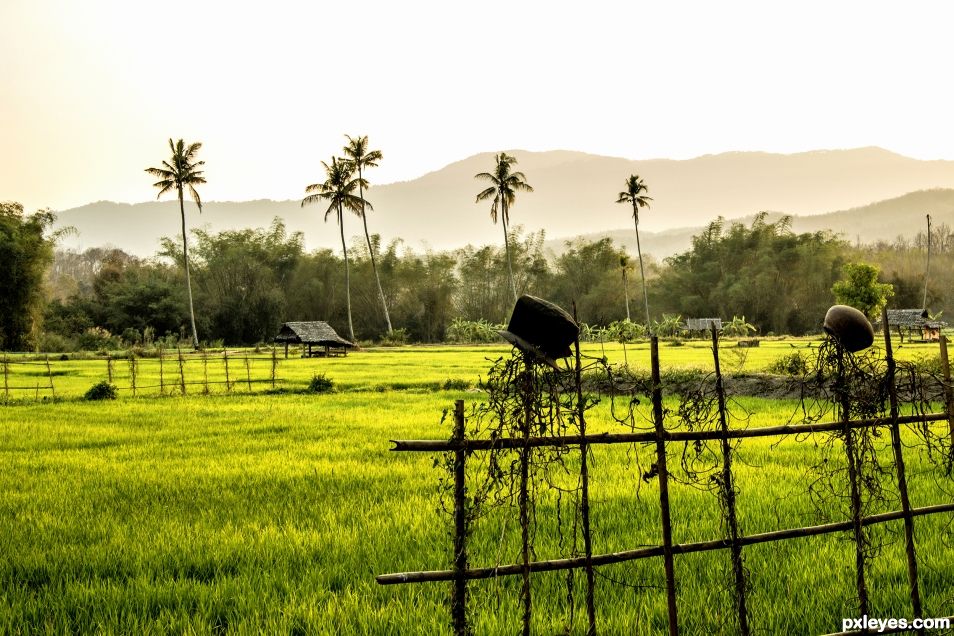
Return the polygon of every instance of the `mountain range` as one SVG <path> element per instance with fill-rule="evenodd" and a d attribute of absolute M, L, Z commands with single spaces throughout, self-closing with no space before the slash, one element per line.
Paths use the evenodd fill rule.
<path fill-rule="evenodd" d="M 735 152 L 683 160 L 630 160 L 571 151 L 534 152 L 509 149 L 535 191 L 519 194 L 510 214 L 512 225 L 521 225 L 528 231 L 545 230 L 551 246 L 558 250 L 568 238 L 609 236 L 636 251 L 631 207 L 614 203 L 629 174 L 639 174 L 647 185 L 653 203 L 639 215 L 643 251 L 660 259 L 687 248 L 698 229 L 719 216 L 740 220 L 761 211 L 792 215 L 796 232 L 830 229 L 852 241 L 893 240 L 897 235 L 912 236 L 924 227 L 924 214 L 930 212 L 936 223 L 954 223 L 954 161 L 927 161 L 908 158 L 876 147 L 786 154 Z M 375 209 L 367 215 L 371 232 L 380 234 L 384 243 L 399 238 L 414 249 L 441 249 L 500 242 L 502 229 L 491 222 L 488 203 L 475 204 L 475 194 L 485 187 L 473 175 L 493 169 L 494 153 L 480 153 L 410 181 L 373 185 L 365 194 Z M 103 201 L 58 212 L 60 226 L 73 226 L 77 231 L 62 243 L 72 249 L 111 245 L 144 257 L 156 253 L 161 236 L 177 237 L 181 227 L 177 200 L 131 204 Z M 201 216 L 191 202 L 186 203 L 187 226 L 215 231 L 268 226 L 274 217 L 281 217 L 289 231 L 303 231 L 307 249 L 341 245 L 333 214 L 323 223 L 324 207 L 302 207 L 297 199 L 281 201 L 205 202 Z M 346 237 L 361 235 L 360 220 L 350 214 L 346 220 Z"/>

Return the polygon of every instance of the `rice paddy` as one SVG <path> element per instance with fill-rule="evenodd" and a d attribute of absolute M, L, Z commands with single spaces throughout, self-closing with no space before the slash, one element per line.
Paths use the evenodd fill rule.
<path fill-rule="evenodd" d="M 6 633 L 387 634 L 450 633 L 447 583 L 381 587 L 373 579 L 381 573 L 447 568 L 451 561 L 450 518 L 439 509 L 438 480 L 444 475 L 429 454 L 393 454 L 388 439 L 448 438 L 451 426 L 441 416 L 456 400 L 481 401 L 477 380 L 506 347 L 406 347 L 359 352 L 342 359 L 279 360 L 277 390 L 271 390 L 268 354 L 252 361 L 249 376 L 263 380 L 247 391 L 244 361 L 231 394 L 221 385 L 189 386 L 186 396 L 160 397 L 158 389 L 122 390 L 116 401 L 88 402 L 79 398 L 107 373 L 105 359 L 51 361 L 57 398 L 37 401 L 33 390 L 15 396 L 0 412 L 0 630 Z M 755 634 L 807 634 L 839 631 L 842 617 L 855 616 L 853 545 L 844 533 L 755 546 L 744 550 L 751 577 L 750 617 Z M 746 535 L 844 518 L 843 501 L 815 506 L 806 493 L 812 466 L 824 456 L 823 437 L 744 440 L 738 451 L 739 515 Z M 597 553 L 660 543 L 657 481 L 641 479 L 653 459 L 650 447 L 593 448 L 591 497 Z M 662 559 L 648 559 L 598 569 L 597 606 L 602 633 L 657 634 L 665 630 L 666 610 Z M 681 629 L 685 634 L 734 634 L 728 554 L 716 552 L 676 557 Z M 927 616 L 950 615 L 953 607 L 954 555 L 949 514 L 916 520 L 922 591 Z M 874 616 L 910 617 L 900 520 L 871 531 L 881 549 L 869 575 Z M 583 633 L 582 576 L 569 583 L 564 572 L 534 576 L 535 633 Z M 519 577 L 472 583 L 472 615 L 479 634 L 513 634 L 519 622 Z M 671 487 L 675 542 L 707 540 L 724 536 L 714 495 L 677 483 Z M 477 566 L 517 562 L 518 526 L 502 512 L 477 521 L 470 562 Z M 933 466 L 908 431 L 906 455 L 913 506 L 950 502 L 954 483 Z M 739 397 L 732 405 L 750 427 L 784 423 L 797 411 L 795 401 Z M 574 547 L 554 529 L 555 500 L 540 498 L 536 559 L 565 557 Z M 768 342 L 737 357 L 723 353 L 723 365 L 757 371 L 807 340 Z M 700 341 L 661 349 L 664 365 L 707 367 L 708 345 Z M 648 364 L 647 347 L 589 344 L 586 353 L 636 365 Z M 617 430 L 605 398 L 591 416 L 591 430 Z M 301 392 L 319 371 L 334 380 L 335 391 L 323 394 Z M 144 358 L 138 371 L 139 386 L 157 385 L 157 360 Z M 900 355 L 935 355 L 936 345 L 905 346 Z M 190 357 L 185 373 L 200 382 L 202 362 Z M 122 360 L 114 362 L 115 384 L 128 387 Z M 209 378 L 223 380 L 221 364 L 208 362 Z M 180 373 L 167 359 L 164 373 Z"/>

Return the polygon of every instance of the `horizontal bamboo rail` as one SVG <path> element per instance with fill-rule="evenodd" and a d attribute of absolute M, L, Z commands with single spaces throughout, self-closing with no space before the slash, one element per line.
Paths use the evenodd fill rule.
<path fill-rule="evenodd" d="M 531 438 L 527 441 L 516 438 L 452 440 L 390 440 L 393 445 L 392 451 L 434 452 L 464 450 L 468 451 L 524 448 L 525 444 L 534 447 L 559 447 L 583 444 L 610 444 L 656 442 L 657 432 L 613 434 L 609 433 L 565 436 L 544 436 Z M 662 433 L 662 439 L 673 442 L 751 438 L 797 434 L 842 431 L 847 426 L 851 429 L 890 425 L 894 423 L 903 424 L 942 421 L 949 420 L 946 413 L 903 416 L 897 418 L 885 417 L 845 422 L 829 422 L 817 424 L 784 425 L 732 430 L 725 433 L 719 430 L 703 431 L 667 431 Z"/>
<path fill-rule="evenodd" d="M 814 536 L 849 530 L 854 526 L 850 520 L 841 522 L 755 534 L 739 538 L 738 543 L 744 546 L 795 538 Z M 437 570 L 378 575 L 375 580 L 382 585 L 451 581 L 460 575 L 453 570 Z M 589 562 L 594 566 L 603 566 L 663 555 L 663 545 L 592 556 Z M 510 564 L 489 568 L 475 568 L 467 570 L 463 575 L 468 579 L 482 579 L 523 574 L 523 564 Z M 530 572 L 557 571 L 585 567 L 586 557 L 570 558 L 530 562 Z M 687 554 L 732 548 L 732 542 L 728 539 L 672 545 L 672 554 Z M 867 526 L 903 519 L 904 511 L 895 511 L 868 516 L 862 519 L 862 525 Z M 915 508 L 910 511 L 913 517 L 954 511 L 954 503 Z"/>

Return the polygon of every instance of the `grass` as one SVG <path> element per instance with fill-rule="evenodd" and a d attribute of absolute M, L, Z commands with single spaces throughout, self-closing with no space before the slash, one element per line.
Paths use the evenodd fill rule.
<path fill-rule="evenodd" d="M 19 400 L 0 409 L 0 626 L 4 633 L 290 633 L 379 634 L 448 633 L 447 584 L 378 587 L 373 576 L 388 572 L 446 568 L 450 562 L 449 517 L 441 513 L 433 455 L 389 452 L 389 438 L 446 438 L 451 427 L 440 416 L 456 399 L 481 400 L 479 392 L 441 389 L 449 378 L 474 382 L 504 347 L 424 347 L 374 350 L 340 359 L 283 361 L 279 368 L 286 387 L 304 387 L 318 369 L 335 380 L 335 393 L 242 394 L 128 399 L 96 403 L 70 399 L 103 377 L 104 360 L 50 362 L 73 373 L 55 378 L 65 399 L 48 404 Z M 756 546 L 744 550 L 751 576 L 750 616 L 756 633 L 800 634 L 838 631 L 842 617 L 853 616 L 853 547 L 844 533 Z M 821 439 L 745 440 L 736 461 L 743 531 L 748 534 L 820 522 L 806 493 L 812 465 L 826 454 Z M 651 447 L 594 447 L 592 494 L 595 550 L 605 552 L 660 543 L 657 480 L 643 481 L 640 474 L 653 462 Z M 661 558 L 601 568 L 597 579 L 598 611 L 602 633 L 658 634 L 666 628 Z M 728 554 L 720 552 L 676 557 L 682 633 L 733 633 Z M 916 520 L 923 597 L 928 615 L 952 614 L 954 565 L 949 516 Z M 909 617 L 900 522 L 883 525 L 874 536 L 886 543 L 869 577 L 874 615 Z M 535 633 L 583 632 L 582 575 L 572 583 L 578 610 L 569 617 L 565 573 L 534 576 Z M 519 621 L 519 578 L 472 584 L 477 634 L 511 634 Z M 677 483 L 672 487 L 675 542 L 712 539 L 722 535 L 714 495 Z M 518 534 L 513 516 L 498 511 L 479 521 L 472 541 L 472 563 L 516 562 Z M 951 486 L 914 446 L 909 433 L 907 455 L 914 506 L 950 501 Z M 749 427 L 786 422 L 796 410 L 795 402 L 739 397 L 734 409 L 751 413 Z M 561 544 L 553 522 L 556 501 L 545 496 L 540 500 L 537 559 L 565 556 L 571 546 Z M 663 361 L 704 365 L 705 345 L 663 348 Z M 590 417 L 592 430 L 615 430 L 605 400 Z M 627 352 L 632 364 L 647 354 L 632 346 Z M 747 363 L 768 358 L 766 343 Z M 833 504 L 822 515 L 845 518 Z M 608 357 L 623 356 L 618 345 L 606 348 Z"/>
<path fill-rule="evenodd" d="M 327 373 L 339 391 L 368 391 L 407 390 L 425 392 L 476 386 L 494 360 L 509 353 L 509 347 L 502 345 L 447 346 L 370 347 L 341 358 L 303 359 L 294 353 L 286 360 L 281 350 L 276 353 L 275 388 L 290 391 L 305 390 L 315 373 Z M 63 360 L 50 356 L 50 378 L 43 357 L 10 355 L 8 359 L 7 373 L 0 388 L 0 400 L 8 393 L 10 400 L 21 401 L 80 398 L 92 385 L 110 378 L 122 397 L 132 396 L 132 379 L 128 359 L 114 359 L 109 363 L 105 355 Z M 137 359 L 137 395 L 182 394 L 180 383 L 184 379 L 186 394 L 227 393 L 225 362 L 221 352 L 205 354 L 185 353 L 181 379 L 177 360 L 167 357 L 162 363 L 156 358 Z M 810 352 L 819 345 L 820 340 L 807 338 L 763 339 L 759 348 L 738 348 L 728 339 L 720 349 L 724 373 L 765 371 L 774 361 L 795 351 Z M 229 391 L 237 393 L 260 393 L 272 390 L 272 360 L 270 351 L 229 350 Z M 694 368 L 711 369 L 711 347 L 708 340 L 686 340 L 679 347 L 665 341 L 659 345 L 666 368 Z M 635 369 L 649 370 L 649 343 L 642 342 L 624 346 L 618 343 L 585 343 L 583 355 L 606 358 L 611 363 L 627 363 Z M 910 360 L 937 356 L 938 344 L 906 343 L 896 351 L 897 358 Z"/>

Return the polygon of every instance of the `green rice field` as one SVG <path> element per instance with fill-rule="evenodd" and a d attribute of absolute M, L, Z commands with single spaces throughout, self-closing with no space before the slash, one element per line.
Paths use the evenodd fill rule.
<path fill-rule="evenodd" d="M 370 348 L 333 359 L 280 358 L 272 389 L 270 352 L 251 352 L 248 371 L 241 352 L 229 352 L 231 389 L 225 390 L 221 353 L 188 357 L 182 374 L 190 384 L 180 396 L 178 362 L 164 360 L 161 396 L 156 358 L 139 360 L 136 397 L 132 397 L 127 360 L 113 361 L 113 378 L 121 393 L 117 401 L 85 402 L 81 395 L 108 374 L 105 358 L 74 359 L 10 365 L 8 383 L 23 381 L 0 410 L 0 630 L 4 633 L 209 634 L 450 634 L 449 583 L 378 586 L 376 574 L 447 568 L 451 562 L 451 518 L 441 509 L 438 482 L 445 474 L 429 453 L 391 453 L 389 439 L 448 438 L 451 424 L 441 416 L 460 398 L 470 405 L 485 399 L 477 384 L 493 360 L 510 352 L 504 346 Z M 842 618 L 855 616 L 854 547 L 847 532 L 747 547 L 744 552 L 750 576 L 749 615 L 754 634 L 817 634 L 840 631 Z M 811 467 L 827 457 L 833 466 L 845 461 L 825 436 L 744 439 L 737 449 L 736 470 L 742 531 L 748 534 L 846 519 L 844 501 L 812 502 L 807 485 L 818 476 Z M 660 544 L 658 480 L 641 478 L 655 457 L 652 446 L 636 445 L 592 448 L 591 487 L 595 553 Z M 663 559 L 653 558 L 598 568 L 596 594 L 600 634 L 660 634 L 667 628 Z M 676 556 L 680 628 L 687 635 L 736 633 L 727 551 Z M 926 616 L 954 615 L 954 537 L 951 514 L 916 519 L 921 588 Z M 873 617 L 911 617 L 901 520 L 871 528 L 871 538 L 881 548 L 868 574 Z M 534 634 L 584 633 L 583 576 L 557 572 L 534 575 Z M 520 625 L 519 576 L 472 582 L 471 614 L 476 634 L 514 634 Z M 716 495 L 692 485 L 671 484 L 675 543 L 723 538 Z M 472 566 L 519 562 L 519 530 L 513 510 L 500 509 L 478 519 L 471 541 Z M 912 430 L 904 433 L 913 506 L 951 502 L 954 482 L 932 463 Z M 787 423 L 797 413 L 797 402 L 740 396 L 731 401 L 737 427 Z M 763 370 L 775 358 L 819 343 L 788 338 L 736 353 L 728 344 L 721 354 L 726 372 Z M 538 503 L 535 559 L 559 558 L 581 548 L 556 530 L 556 497 L 543 493 Z M 707 341 L 660 346 L 664 367 L 711 367 Z M 587 345 L 584 353 L 641 368 L 648 366 L 648 345 Z M 625 431 L 611 417 L 608 397 L 589 414 L 591 431 Z M 317 372 L 333 380 L 334 391 L 316 395 L 303 390 Z M 911 359 L 936 355 L 937 345 L 904 345 L 897 355 Z M 893 494 L 868 514 L 901 508 Z M 580 459 L 572 454 L 566 461 L 571 473 Z M 52 374 L 55 394 L 41 388 Z M 637 420 L 648 418 L 642 403 Z"/>

